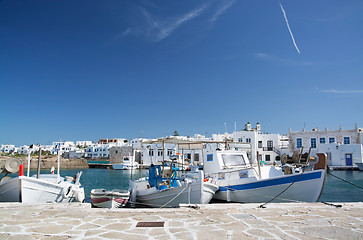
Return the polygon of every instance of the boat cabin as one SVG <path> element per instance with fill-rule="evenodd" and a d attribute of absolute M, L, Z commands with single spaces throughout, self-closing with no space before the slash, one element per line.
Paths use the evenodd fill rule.
<path fill-rule="evenodd" d="M 204 171 L 207 173 L 214 173 L 226 171 L 237 168 L 247 168 L 251 167 L 251 164 L 246 152 L 242 151 L 226 150 L 215 150 L 217 151 L 210 152 L 206 152 L 204 163 Z"/>

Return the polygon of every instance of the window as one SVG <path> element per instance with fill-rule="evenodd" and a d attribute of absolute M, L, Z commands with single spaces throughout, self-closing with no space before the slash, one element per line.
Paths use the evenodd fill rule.
<path fill-rule="evenodd" d="M 172 149 L 168 149 L 167 152 L 167 156 L 171 156 L 172 154 Z"/>
<path fill-rule="evenodd" d="M 273 151 L 273 141 L 269 140 L 268 142 L 267 140 L 267 151 Z"/>
<path fill-rule="evenodd" d="M 335 138 L 333 137 L 329 137 L 329 143 L 335 143 Z"/>
<path fill-rule="evenodd" d="M 258 148 L 262 148 L 262 141 L 258 141 Z"/>
<path fill-rule="evenodd" d="M 249 143 L 251 143 L 251 138 L 246 138 L 246 142 Z"/>
<path fill-rule="evenodd" d="M 326 143 L 325 136 L 324 138 L 320 138 L 320 144 L 325 144 Z"/>
<path fill-rule="evenodd" d="M 243 138 L 238 138 L 238 142 L 243 142 Z"/>
<path fill-rule="evenodd" d="M 154 156 L 154 150 L 153 149 L 149 149 L 149 156 Z"/>
<path fill-rule="evenodd" d="M 163 156 L 163 150 L 162 149 L 158 149 L 158 156 Z"/>
<path fill-rule="evenodd" d="M 266 161 L 270 161 L 270 155 L 266 155 L 265 158 Z"/>
<path fill-rule="evenodd" d="M 297 138 L 296 141 L 296 146 L 297 148 L 301 148 L 302 146 L 302 139 L 301 138 Z"/>
<path fill-rule="evenodd" d="M 316 138 L 311 138 L 311 148 L 316 148 Z"/>
<path fill-rule="evenodd" d="M 344 144 L 350 144 L 350 137 L 344 137 Z"/>
<path fill-rule="evenodd" d="M 197 154 L 194 154 L 194 161 L 199 161 L 199 153 L 195 153 Z"/>
<path fill-rule="evenodd" d="M 235 166 L 246 165 L 243 155 L 229 154 L 222 154 L 222 159 L 224 163 L 225 166 L 228 167 Z"/>

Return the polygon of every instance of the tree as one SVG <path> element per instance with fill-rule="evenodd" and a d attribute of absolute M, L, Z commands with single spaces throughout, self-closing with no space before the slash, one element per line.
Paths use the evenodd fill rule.
<path fill-rule="evenodd" d="M 174 136 L 179 136 L 178 130 L 177 132 L 175 129 L 173 137 Z"/>

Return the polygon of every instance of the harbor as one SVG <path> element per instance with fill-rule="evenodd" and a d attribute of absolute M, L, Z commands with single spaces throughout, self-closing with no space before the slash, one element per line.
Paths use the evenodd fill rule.
<path fill-rule="evenodd" d="M 232 204 L 184 205 L 180 208 L 158 209 L 117 209 L 91 208 L 90 204 L 73 203 L 69 204 L 38 204 L 0 203 L 0 239 L 138 239 L 196 239 L 200 240 L 219 239 L 307 239 L 362 239 L 363 233 L 363 202 L 353 203 L 336 203 L 332 205 L 321 203 L 277 203 L 269 204 L 264 208 L 259 208 L 259 204 Z"/>
<path fill-rule="evenodd" d="M 358 0 L 348 1 L 215 1 L 108 1 L 102 4 L 98 1 L 32 1 L 0 0 L 1 70 L 0 167 L 0 239 L 276 239 L 363 239 L 363 114 L 360 110 L 363 93 L 362 42 L 363 2 Z"/>

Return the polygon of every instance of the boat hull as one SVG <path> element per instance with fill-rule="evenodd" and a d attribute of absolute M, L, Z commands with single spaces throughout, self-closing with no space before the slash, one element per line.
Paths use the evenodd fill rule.
<path fill-rule="evenodd" d="M 218 189 L 216 185 L 208 183 L 190 183 L 182 186 L 171 188 L 160 191 L 156 190 L 152 193 L 146 194 L 136 194 L 136 202 L 144 206 L 153 207 L 179 207 L 180 204 L 208 204 L 212 198 L 214 194 Z"/>
<path fill-rule="evenodd" d="M 314 171 L 294 174 L 271 178 L 268 179 L 251 181 L 247 183 L 245 179 L 237 179 L 233 181 L 223 180 L 216 181 L 219 187 L 219 191 L 214 196 L 215 199 L 225 201 L 245 203 L 261 203 L 270 201 L 273 202 L 294 202 L 298 201 L 307 202 L 317 202 L 320 196 L 324 185 L 325 177 L 325 170 L 316 170 Z"/>
<path fill-rule="evenodd" d="M 137 169 L 138 167 L 139 166 L 135 164 L 135 165 L 119 164 L 112 164 L 112 168 L 115 170 L 126 170 Z"/>
<path fill-rule="evenodd" d="M 120 193 L 116 193 L 111 191 L 99 192 L 95 192 L 93 189 L 91 192 L 91 201 L 93 206 L 101 208 L 120 208 L 125 206 L 126 205 L 128 201 L 130 196 L 130 192 Z"/>
<path fill-rule="evenodd" d="M 360 171 L 363 171 L 363 163 L 355 163 L 358 167 Z"/>
<path fill-rule="evenodd" d="M 68 202 L 72 201 L 77 197 L 78 199 L 77 193 L 84 196 L 84 192 L 83 188 L 76 187 L 75 185 L 67 182 L 55 183 L 31 177 L 20 176 L 9 180 L 0 184 L 0 202 L 11 202 L 34 203 L 59 202 Z M 83 201 L 83 199 L 79 199 L 79 201 Z"/>

